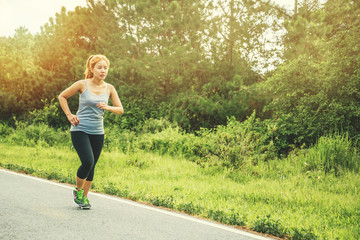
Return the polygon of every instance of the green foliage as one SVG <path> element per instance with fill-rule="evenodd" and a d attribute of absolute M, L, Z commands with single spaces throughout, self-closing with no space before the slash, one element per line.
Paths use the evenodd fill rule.
<path fill-rule="evenodd" d="M 34 62 L 33 50 L 36 46 L 34 38 L 25 27 L 17 28 L 13 37 L 6 38 L 2 37 L 0 39 L 0 65 L 2 66 L 0 72 L 0 99 L 2 102 L 0 109 L 0 119 L 9 118 L 13 114 L 18 114 L 40 105 L 40 100 L 44 97 L 42 81 L 47 81 L 46 76 L 44 76 L 42 71 L 38 68 Z"/>
<path fill-rule="evenodd" d="M 12 127 L 5 123 L 1 123 L 0 121 L 0 133 L 1 141 L 6 137 L 14 133 L 14 129 Z"/>
<path fill-rule="evenodd" d="M 128 130 L 119 129 L 121 128 L 114 126 L 113 126 L 109 128 L 105 128 L 105 133 L 106 131 L 104 142 L 104 148 L 110 151 L 113 150 L 119 150 L 123 152 L 134 152 L 135 146 L 137 139 L 136 133 Z"/>
<path fill-rule="evenodd" d="M 126 162 L 127 165 L 130 166 L 136 167 L 140 169 L 143 169 L 148 168 L 151 163 L 145 159 L 141 158 L 143 157 L 136 153 L 134 154 L 128 154 Z"/>
<path fill-rule="evenodd" d="M 214 220 L 222 223 L 231 225 L 244 226 L 246 221 L 246 217 L 240 217 L 239 213 L 231 212 L 233 213 L 225 213 L 224 211 L 216 210 L 217 211 L 210 210 L 207 217 Z"/>
<path fill-rule="evenodd" d="M 105 184 L 102 187 L 105 193 L 112 195 L 115 195 L 121 197 L 128 197 L 128 192 L 125 188 L 125 190 L 120 189 L 112 182 Z"/>
<path fill-rule="evenodd" d="M 349 132 L 351 138 L 359 138 L 359 118 L 360 114 L 359 95 L 360 91 L 359 84 L 359 57 L 360 50 L 358 38 L 360 22 L 357 17 L 359 10 L 357 2 L 351 0 L 345 1 L 327 1 L 322 9 L 318 4 L 312 4 L 305 0 L 297 14 L 287 20 L 285 26 L 288 30 L 285 43 L 285 62 L 275 70 L 273 74 L 267 79 L 268 94 L 273 96 L 271 103 L 266 108 L 277 122 L 279 143 L 278 147 L 282 152 L 286 152 L 293 146 L 312 145 L 320 137 L 334 130 L 340 130 Z"/>
<path fill-rule="evenodd" d="M 304 164 L 306 170 L 315 171 L 323 171 L 326 173 L 333 173 L 337 176 L 347 170 L 359 172 L 360 168 L 360 157 L 358 153 L 357 149 L 349 138 L 347 134 L 335 134 L 331 136 L 324 136 L 319 139 L 315 145 L 315 146 L 305 151 L 305 154 L 301 158 L 301 160 Z"/>
<path fill-rule="evenodd" d="M 163 154 L 165 153 L 173 155 L 182 155 L 192 159 L 200 164 L 218 165 L 234 169 L 241 168 L 246 165 L 255 165 L 259 162 L 266 161 L 276 156 L 276 150 L 274 147 L 272 138 L 274 129 L 272 129 L 271 125 L 267 125 L 255 118 L 255 112 L 248 120 L 240 123 L 233 118 L 229 119 L 227 126 L 220 126 L 213 130 L 202 129 L 198 131 L 196 136 L 193 134 L 186 134 L 178 128 L 168 128 L 160 132 L 152 134 L 143 134 L 138 140 L 138 147 L 150 151 L 156 151 Z"/>
<path fill-rule="evenodd" d="M 46 125 L 52 128 L 59 129 L 65 129 L 65 127 L 69 127 L 69 123 L 67 119 L 62 110 L 58 101 L 54 99 L 53 99 L 49 102 L 46 100 L 42 100 L 42 101 L 45 106 L 41 109 L 33 109 L 35 110 L 29 112 L 28 114 L 28 118 L 25 120 L 29 123 L 27 124 L 42 125 Z"/>
<path fill-rule="evenodd" d="M 167 196 L 161 197 L 157 196 L 150 199 L 151 204 L 155 205 L 153 206 L 158 206 L 170 208 L 174 208 L 175 203 L 174 202 L 174 198 L 171 196 Z"/>
<path fill-rule="evenodd" d="M 189 136 L 184 135 L 179 128 L 168 128 L 163 131 L 153 134 L 152 133 L 144 134 L 138 139 L 138 148 L 150 151 L 155 151 L 163 154 L 165 153 L 173 155 L 182 154 L 187 155 L 187 147 L 186 143 L 194 136 L 190 134 Z"/>
<path fill-rule="evenodd" d="M 111 62 L 111 66 L 107 80 L 116 87 L 125 107 L 125 115 L 121 118 L 107 116 L 108 120 L 124 129 L 134 129 L 148 118 L 176 120 L 180 126 L 189 131 L 197 130 L 201 127 L 214 127 L 220 124 L 225 124 L 227 117 L 234 116 L 239 119 L 244 119 L 252 112 L 256 97 L 243 88 L 243 85 L 252 85 L 261 78 L 254 70 L 258 61 L 252 61 L 248 56 L 255 52 L 263 52 L 259 36 L 270 28 L 266 18 L 271 15 L 268 3 L 249 4 L 245 1 L 237 1 L 242 7 L 233 6 L 228 2 L 224 3 L 232 8 L 232 14 L 242 16 L 244 23 L 240 21 L 232 22 L 223 21 L 221 25 L 226 29 L 232 29 L 228 40 L 219 37 L 218 32 L 211 28 L 218 25 L 220 19 L 214 15 L 222 6 L 204 1 L 128 1 L 89 1 L 88 7 L 78 7 L 72 12 L 63 8 L 43 26 L 40 34 L 33 36 L 24 29 L 19 29 L 15 37 L 1 38 L 1 61 L 5 66 L 1 81 L 0 98 L 4 104 L 0 109 L 1 117 L 8 118 L 14 113 L 19 114 L 43 108 L 46 103 L 41 100 L 56 99 L 58 93 L 75 81 L 82 78 L 87 57 L 91 54 L 98 53 L 107 55 Z M 192 93 L 199 97 L 194 101 L 186 102 L 187 96 Z M 64 127 L 63 123 L 56 124 L 49 119 L 51 126 Z M 76 100 L 70 99 L 71 110 L 76 106 Z M 177 113 L 168 111 L 176 109 L 175 105 L 182 106 Z M 47 119 L 40 120 L 38 115 L 36 121 L 42 122 Z M 247 37 L 238 38 L 237 33 Z M 103 23 L 100 28 L 98 21 Z M 244 50 L 245 54 L 238 54 Z"/>
<path fill-rule="evenodd" d="M 300 230 L 296 228 L 290 232 L 290 235 L 293 237 L 290 239 L 295 240 L 315 240 L 319 238 L 313 233 L 313 229 L 308 230 L 306 229 L 301 228 Z"/>
<path fill-rule="evenodd" d="M 241 181 L 237 182 L 228 177 L 229 170 L 218 167 L 201 167 L 179 156 L 173 157 L 138 151 L 139 159 L 148 159 L 150 163 L 147 168 L 138 168 L 126 163 L 134 153 L 126 154 L 116 151 L 108 151 L 104 150 L 97 167 L 97 179 L 93 190 L 143 202 L 151 203 L 196 215 L 200 217 L 220 221 L 227 224 L 242 225 L 246 228 L 257 228 L 265 232 L 272 232 L 289 239 L 358 239 L 358 226 L 360 209 L 358 204 L 360 175 L 352 172 L 345 172 L 340 176 L 322 174 L 320 179 L 309 179 L 298 159 L 286 159 L 270 161 L 259 166 L 250 166 L 244 171 L 237 173 L 241 175 L 247 175 L 247 181 Z M 51 179 L 75 184 L 75 172 L 80 163 L 77 157 L 76 151 L 68 146 L 44 147 L 37 145 L 33 147 L 26 147 L 19 144 L 11 144 L 3 142 L 0 146 L 0 166 Z M 267 216 L 270 211 L 272 217 L 261 217 Z M 253 176 L 251 172 L 259 172 Z"/>
<path fill-rule="evenodd" d="M 142 125 L 140 126 L 138 131 L 141 133 L 156 133 L 161 132 L 169 128 L 177 128 L 176 123 L 173 123 L 167 120 L 162 118 L 158 119 L 148 118 L 150 119 L 146 119 Z"/>
<path fill-rule="evenodd" d="M 69 134 L 59 129 L 59 130 L 54 129 L 48 126 L 43 124 L 35 125 L 28 125 L 25 123 L 16 121 L 16 131 L 11 130 L 6 132 L 11 133 L 3 140 L 6 142 L 23 145 L 24 146 L 33 146 L 37 145 L 45 147 L 56 146 L 71 146 L 71 142 Z"/>
<path fill-rule="evenodd" d="M 286 153 L 294 147 L 311 146 L 320 137 L 332 130 L 340 129 L 349 132 L 351 138 L 357 138 L 360 132 L 359 49 L 359 2 L 334 0 L 321 5 L 319 1 L 300 1 L 296 12 L 288 14 L 282 9 L 264 1 L 227 0 L 214 2 L 205 0 L 197 1 L 131 1 L 119 0 L 115 1 L 89 1 L 87 7 L 78 7 L 72 12 L 63 8 L 43 26 L 40 34 L 33 36 L 24 28 L 19 28 L 11 38 L 0 37 L 1 64 L 0 75 L 0 115 L 2 120 L 8 120 L 14 115 L 28 117 L 29 123 L 42 124 L 64 129 L 68 124 L 54 100 L 59 92 L 83 76 L 85 61 L 90 54 L 99 53 L 107 55 L 112 63 L 107 80 L 117 88 L 126 112 L 123 116 L 105 115 L 108 126 L 139 131 L 161 131 L 168 126 L 143 129 L 143 124 L 149 119 L 167 119 L 182 129 L 193 133 L 203 128 L 215 128 L 219 125 L 226 125 L 229 118 L 233 116 L 240 121 L 245 121 L 255 109 L 259 118 L 270 118 L 264 125 L 275 124 L 277 130 L 273 137 L 273 143 L 278 152 Z M 263 76 L 257 73 L 258 67 L 270 61 L 276 51 L 267 48 L 267 34 L 285 29 L 282 41 L 284 48 L 280 56 L 283 63 L 273 72 Z M 70 99 L 70 108 L 76 112 L 77 101 L 76 97 Z M 100 28 L 97 22 L 103 22 Z M 266 111 L 262 112 L 265 104 Z"/>
<path fill-rule="evenodd" d="M 194 203 L 193 202 L 180 204 L 176 208 L 180 211 L 182 211 L 188 214 L 195 215 L 199 215 L 203 210 L 204 209 L 200 206 L 192 204 Z"/>
<path fill-rule="evenodd" d="M 131 98 L 123 97 L 122 102 L 124 109 L 124 114 L 120 115 L 111 114 L 108 112 L 105 113 L 104 121 L 107 126 L 116 126 L 122 129 L 133 130 L 137 132 L 142 132 L 143 130 L 144 124 L 147 125 L 152 123 L 145 123 L 147 122 L 156 122 L 157 120 L 162 121 L 162 119 L 166 118 L 168 114 L 168 109 L 171 107 L 163 103 L 155 104 L 154 99 L 148 99 L 150 98 L 142 99 Z"/>
<path fill-rule="evenodd" d="M 241 123 L 232 118 L 228 122 L 226 126 L 219 126 L 214 133 L 204 129 L 198 133 L 200 135 L 204 144 L 203 147 L 206 153 L 205 157 L 212 159 L 213 160 L 222 162 L 222 165 L 231 168 L 240 168 L 248 164 L 255 165 L 259 162 L 266 161 L 275 157 L 276 157 L 276 150 L 273 145 L 272 134 L 273 136 L 273 130 L 267 123 L 259 121 L 255 116 L 255 111 L 247 120 Z"/>
<path fill-rule="evenodd" d="M 239 120 L 245 120 L 247 116 L 251 115 L 252 111 L 256 109 L 261 110 L 263 99 L 256 84 L 250 85 L 251 86 L 244 85 L 244 81 L 254 82 L 258 76 L 251 74 L 251 72 L 245 72 L 241 73 L 236 73 L 231 80 L 220 77 L 211 78 L 199 91 L 189 91 L 178 94 L 178 95 L 173 104 L 175 107 L 171 112 L 171 120 L 178 122 L 179 126 L 189 131 L 199 130 L 201 128 L 213 128 L 219 125 L 225 125 L 227 122 L 227 118 L 233 116 Z"/>
<path fill-rule="evenodd" d="M 267 215 L 266 218 L 259 218 L 254 222 L 254 226 L 251 228 L 255 231 L 262 233 L 266 233 L 279 237 L 283 237 L 285 233 L 285 230 L 283 226 L 280 222 L 279 220 L 273 220 L 270 215 Z"/>

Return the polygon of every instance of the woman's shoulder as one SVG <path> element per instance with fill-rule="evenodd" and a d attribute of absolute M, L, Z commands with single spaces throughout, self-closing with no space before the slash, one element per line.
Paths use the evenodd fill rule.
<path fill-rule="evenodd" d="M 106 82 L 108 89 L 109 96 L 113 95 L 111 94 L 117 91 L 116 90 L 115 87 L 111 84 Z"/>
<path fill-rule="evenodd" d="M 85 91 L 86 87 L 86 79 L 80 79 L 82 80 L 78 80 L 72 85 L 75 86 L 81 93 Z"/>
<path fill-rule="evenodd" d="M 87 79 L 80 79 L 82 80 L 77 80 L 76 83 L 85 85 L 85 83 Z"/>
<path fill-rule="evenodd" d="M 112 90 L 116 88 L 111 84 L 107 82 L 104 82 L 107 86 L 109 90 Z"/>

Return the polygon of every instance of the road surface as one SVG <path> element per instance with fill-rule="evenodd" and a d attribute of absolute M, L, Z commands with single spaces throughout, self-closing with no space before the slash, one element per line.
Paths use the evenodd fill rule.
<path fill-rule="evenodd" d="M 90 239 L 155 240 L 210 240 L 214 239 L 229 240 L 266 240 L 267 238 L 209 221 L 170 211 L 99 193 L 89 193 L 89 198 L 93 207 L 89 210 L 82 210 L 72 201 L 72 186 L 9 171 L 0 168 L 0 239 L 4 240 L 11 239 Z"/>

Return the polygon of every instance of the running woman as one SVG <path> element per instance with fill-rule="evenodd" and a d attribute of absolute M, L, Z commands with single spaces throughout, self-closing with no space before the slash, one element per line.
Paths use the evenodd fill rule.
<path fill-rule="evenodd" d="M 93 55 L 88 58 L 86 65 L 85 78 L 76 82 L 62 92 L 58 97 L 61 106 L 68 119 L 71 124 L 71 137 L 73 145 L 76 150 L 82 165 L 78 168 L 76 176 L 76 188 L 73 190 L 74 202 L 84 209 L 90 209 L 91 205 L 87 196 L 93 180 L 95 166 L 99 158 L 103 146 L 104 138 L 103 116 L 105 111 L 109 111 L 115 114 L 123 114 L 123 108 L 121 102 L 114 86 L 104 81 L 107 75 L 110 64 L 109 60 L 104 55 Z M 79 107 L 76 115 L 72 114 L 68 105 L 67 99 L 76 94 L 80 92 L 79 101 Z M 108 102 L 109 96 L 113 106 L 108 106 Z"/>

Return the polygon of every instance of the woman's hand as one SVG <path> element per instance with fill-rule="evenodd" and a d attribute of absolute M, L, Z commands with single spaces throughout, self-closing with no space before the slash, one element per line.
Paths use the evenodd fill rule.
<path fill-rule="evenodd" d="M 110 106 L 109 106 L 103 102 L 101 102 L 97 104 L 97 107 L 102 110 L 110 110 Z"/>
<path fill-rule="evenodd" d="M 80 121 L 77 116 L 70 113 L 70 114 L 67 115 L 67 117 L 70 122 L 72 126 L 77 126 L 80 122 Z"/>

